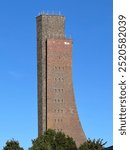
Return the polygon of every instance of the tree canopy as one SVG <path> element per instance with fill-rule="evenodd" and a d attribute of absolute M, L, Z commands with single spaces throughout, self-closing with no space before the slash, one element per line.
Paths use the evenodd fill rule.
<path fill-rule="evenodd" d="M 6 144 L 3 148 L 3 150 L 24 150 L 21 146 L 20 148 L 19 142 L 14 140 L 13 138 L 12 140 L 8 140 L 6 143 Z"/>
<path fill-rule="evenodd" d="M 57 132 L 54 130 L 49 129 L 49 130 L 44 133 L 44 134 L 40 136 L 36 139 L 32 140 L 32 147 L 28 149 L 31 150 L 76 150 L 76 144 L 72 137 L 67 136 L 62 132 Z"/>
<path fill-rule="evenodd" d="M 70 137 L 66 135 L 62 132 L 56 132 L 55 130 L 49 129 L 49 130 L 44 133 L 44 134 L 33 140 L 32 141 L 32 147 L 29 148 L 29 150 L 105 150 L 104 145 L 107 143 L 102 141 L 104 140 L 102 139 L 94 140 L 96 139 L 90 140 L 92 139 L 87 139 L 87 141 L 82 144 L 81 144 L 79 148 L 76 147 L 76 144 L 74 140 Z M 19 142 L 13 139 L 12 140 L 8 140 L 2 150 L 25 150 L 20 146 Z"/>
<path fill-rule="evenodd" d="M 104 150 L 104 146 L 106 143 L 105 141 L 103 144 L 103 139 L 94 140 L 96 139 L 93 140 L 89 139 L 87 141 L 82 144 L 81 145 L 79 148 L 79 150 Z"/>

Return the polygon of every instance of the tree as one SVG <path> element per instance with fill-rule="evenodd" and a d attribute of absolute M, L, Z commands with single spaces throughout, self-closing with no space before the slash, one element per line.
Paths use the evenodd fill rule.
<path fill-rule="evenodd" d="M 74 149 L 76 150 L 76 146 L 75 142 L 71 137 L 67 136 L 62 132 L 57 132 L 54 130 L 50 129 L 42 135 L 32 141 L 32 147 L 28 149 L 31 150 L 61 150 Z"/>
<path fill-rule="evenodd" d="M 24 150 L 21 146 L 20 148 L 19 142 L 14 140 L 13 138 L 12 140 L 8 140 L 6 143 L 6 144 L 3 148 L 3 150 Z"/>
<path fill-rule="evenodd" d="M 107 142 L 103 143 L 103 139 L 94 140 L 96 139 L 92 140 L 88 139 L 87 141 L 82 144 L 81 145 L 79 148 L 79 150 L 104 150 L 104 146 L 106 143 Z"/>

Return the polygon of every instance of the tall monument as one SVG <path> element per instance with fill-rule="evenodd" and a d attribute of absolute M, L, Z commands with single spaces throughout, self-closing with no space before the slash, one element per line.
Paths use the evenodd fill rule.
<path fill-rule="evenodd" d="M 44 133 L 48 129 L 54 129 L 57 131 L 62 131 L 73 138 L 78 146 L 86 140 L 86 138 L 81 126 L 78 116 L 75 102 L 72 81 L 72 39 L 65 38 L 64 31 L 64 20 L 65 20 L 64 16 L 58 15 L 52 15 L 42 14 L 36 17 L 37 23 L 37 57 L 38 79 L 38 134 L 40 135 Z"/>

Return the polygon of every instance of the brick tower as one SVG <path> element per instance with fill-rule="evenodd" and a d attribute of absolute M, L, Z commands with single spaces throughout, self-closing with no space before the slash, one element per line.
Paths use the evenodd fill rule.
<path fill-rule="evenodd" d="M 64 16 L 58 15 L 52 15 L 42 14 L 37 17 L 37 62 L 38 72 L 38 134 L 40 135 L 44 133 L 48 128 L 54 129 L 57 131 L 62 131 L 66 134 L 72 137 L 76 141 L 77 147 L 86 140 L 86 138 L 81 126 L 78 116 L 76 108 L 73 90 L 72 79 L 72 39 L 66 39 L 64 35 L 64 20 L 65 20 Z"/>

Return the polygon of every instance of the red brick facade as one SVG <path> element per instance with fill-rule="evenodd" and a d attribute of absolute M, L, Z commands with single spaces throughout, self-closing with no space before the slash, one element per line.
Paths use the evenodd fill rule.
<path fill-rule="evenodd" d="M 42 42 L 41 49 L 38 43 L 38 76 L 39 80 L 38 89 L 39 89 L 38 110 L 39 114 L 38 118 L 39 124 L 38 129 L 39 127 L 39 135 L 49 128 L 54 129 L 57 131 L 62 131 L 68 135 L 72 137 L 73 137 L 76 142 L 77 146 L 78 146 L 86 140 L 86 138 L 81 126 L 78 116 L 76 108 L 73 89 L 72 80 L 72 41 L 71 39 L 67 39 L 61 36 L 56 36 L 54 35 L 45 39 L 47 40 L 44 42 L 41 36 L 41 44 Z M 50 19 L 53 18 L 51 23 L 54 24 L 54 22 L 56 18 L 52 16 L 50 17 L 49 15 Z M 57 16 L 60 21 L 61 18 L 63 22 L 63 18 L 64 17 L 60 18 L 62 16 Z M 55 28 L 55 24 L 54 27 L 52 25 L 51 28 Z M 42 77 L 42 76 L 44 76 L 44 83 Z M 43 30 L 40 31 L 43 32 Z M 40 16 L 43 17 L 45 16 Z M 48 31 L 49 33 L 49 28 Z"/>

